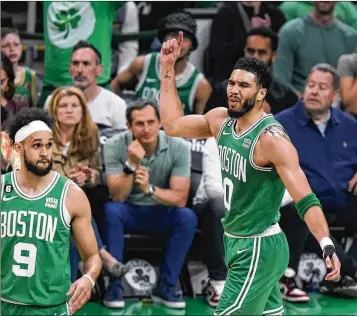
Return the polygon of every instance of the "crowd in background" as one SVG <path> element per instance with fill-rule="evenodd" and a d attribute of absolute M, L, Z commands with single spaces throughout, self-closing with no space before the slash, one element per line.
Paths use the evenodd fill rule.
<path fill-rule="evenodd" d="M 202 140 L 203 150 L 199 154 L 190 141 L 169 137 L 160 129 L 159 100 L 160 85 L 159 54 L 161 42 L 177 37 L 179 31 L 183 31 L 184 37 L 182 52 L 175 66 L 176 84 L 185 115 L 202 114 L 218 106 L 227 106 L 226 86 L 235 62 L 242 56 L 261 59 L 273 69 L 274 80 L 264 103 L 264 112 L 274 114 L 284 127 L 297 150 L 302 168 L 321 203 L 331 229 L 338 226 L 344 233 L 335 242 L 342 265 L 340 282 L 323 281 L 319 286 L 320 293 L 357 298 L 357 161 L 357 6 L 351 2 L 197 2 L 194 7 L 217 7 L 209 32 L 209 43 L 203 54 L 204 70 L 190 62 L 190 53 L 200 45 L 196 20 L 183 9 L 193 6 L 190 2 L 175 3 L 160 10 L 149 2 L 43 2 L 43 28 L 45 48 L 44 73 L 41 91 L 37 91 L 36 72 L 20 62 L 24 48 L 19 33 L 12 24 L 1 29 L 1 173 L 19 168 L 19 162 L 5 132 L 9 118 L 26 107 L 43 107 L 55 116 L 53 169 L 77 183 L 85 191 L 91 204 L 93 216 L 92 221 L 104 266 L 110 275 L 110 283 L 103 303 L 110 308 L 123 308 L 125 304 L 119 270 L 123 257 L 125 233 L 140 232 L 153 235 L 167 242 L 159 278 L 153 293 L 154 300 L 171 308 L 185 308 L 185 300 L 176 288 L 182 268 L 198 229 L 202 232 L 202 260 L 207 266 L 209 276 L 202 286 L 209 305 L 216 306 L 222 292 L 227 272 L 222 241 L 223 230 L 220 220 L 225 214 L 218 151 L 214 139 Z M 309 302 L 309 294 L 296 278 L 300 258 L 305 248 L 316 249 L 316 242 L 311 240 L 306 225 L 298 216 L 291 198 L 287 192 L 281 204 L 281 226 L 287 236 L 291 252 L 289 266 L 281 280 L 281 290 L 284 299 L 293 302 Z M 157 36 L 149 40 L 131 40 L 112 45 L 113 30 L 126 34 L 158 28 Z M 77 278 L 79 257 L 74 243 L 71 248 L 72 281 Z M 348 237 L 353 238 L 349 248 L 341 241 Z"/>

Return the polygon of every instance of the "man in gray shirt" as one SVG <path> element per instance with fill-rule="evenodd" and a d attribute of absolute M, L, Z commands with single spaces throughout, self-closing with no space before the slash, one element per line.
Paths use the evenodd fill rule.
<path fill-rule="evenodd" d="M 137 100 L 132 106 L 127 109 L 126 115 L 129 131 L 118 134 L 107 141 L 104 148 L 104 153 L 108 186 L 113 200 L 104 206 L 106 243 L 111 254 L 121 262 L 123 258 L 124 240 L 124 233 L 143 231 L 153 234 L 161 235 L 167 242 L 165 256 L 161 269 L 161 274 L 156 288 L 153 293 L 152 300 L 172 308 L 185 308 L 185 302 L 181 296 L 176 293 L 176 286 L 187 252 L 191 246 L 194 235 L 197 219 L 193 211 L 185 207 L 189 193 L 191 156 L 188 143 L 184 139 L 168 137 L 163 131 L 159 131 L 160 125 L 159 110 L 155 103 L 147 100 Z M 104 303 L 107 307 L 116 308 L 124 308 L 124 303 L 120 281 L 112 278 Z"/>
<path fill-rule="evenodd" d="M 340 78 L 340 91 L 343 104 L 348 112 L 355 116 L 357 119 L 357 50 L 355 53 L 343 55 L 339 58 L 338 65 L 338 71 Z"/>

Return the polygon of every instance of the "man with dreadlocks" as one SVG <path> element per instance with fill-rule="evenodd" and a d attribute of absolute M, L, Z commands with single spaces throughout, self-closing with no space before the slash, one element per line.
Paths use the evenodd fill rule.
<path fill-rule="evenodd" d="M 211 93 L 211 87 L 209 83 L 193 64 L 189 60 L 190 52 L 196 49 L 198 45 L 198 41 L 196 35 L 197 24 L 190 14 L 183 12 L 177 13 L 173 13 L 164 18 L 160 24 L 158 32 L 158 39 L 162 42 L 175 38 L 177 38 L 179 31 L 183 31 L 184 37 L 181 53 L 175 64 L 176 82 L 178 92 L 183 108 L 185 115 L 192 114 L 203 114 L 206 103 Z M 136 58 L 131 64 L 112 81 L 112 87 L 114 91 L 135 78 L 139 81 L 136 87 L 136 98 L 153 99 L 159 102 L 160 80 L 159 53 L 151 53 Z"/>

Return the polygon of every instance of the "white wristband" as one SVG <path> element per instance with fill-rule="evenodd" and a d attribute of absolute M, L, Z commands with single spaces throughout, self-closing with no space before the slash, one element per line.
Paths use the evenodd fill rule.
<path fill-rule="evenodd" d="M 92 284 L 92 289 L 95 285 L 95 282 L 93 280 L 89 275 L 85 274 L 82 276 L 88 279 L 89 279 Z"/>
<path fill-rule="evenodd" d="M 324 237 L 320 240 L 319 244 L 320 242 L 320 246 L 322 250 L 323 251 L 325 250 L 323 249 L 327 246 L 333 246 L 334 248 L 334 245 L 332 241 L 329 237 Z"/>

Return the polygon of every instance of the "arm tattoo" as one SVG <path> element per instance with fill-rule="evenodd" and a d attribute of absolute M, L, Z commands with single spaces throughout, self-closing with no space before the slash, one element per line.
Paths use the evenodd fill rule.
<path fill-rule="evenodd" d="M 290 138 L 289 137 L 283 128 L 279 126 L 275 125 L 271 126 L 270 126 L 265 129 L 265 133 L 270 134 L 268 135 L 284 138 L 290 142 L 291 142 Z"/>
<path fill-rule="evenodd" d="M 171 79 L 171 77 L 168 71 L 164 74 L 164 78 Z"/>

